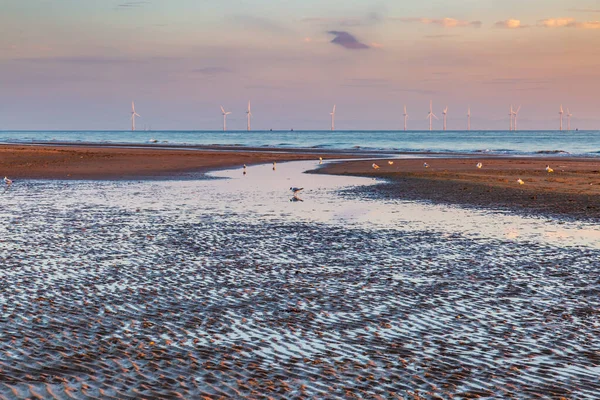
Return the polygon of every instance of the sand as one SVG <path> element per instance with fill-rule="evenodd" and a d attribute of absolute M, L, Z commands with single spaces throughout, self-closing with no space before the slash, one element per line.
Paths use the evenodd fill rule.
<path fill-rule="evenodd" d="M 374 161 L 380 168 L 376 170 L 372 167 L 373 161 L 352 161 L 340 163 L 331 163 L 314 172 L 341 175 L 363 176 L 386 179 L 389 183 L 357 189 L 363 195 L 414 200 L 426 200 L 438 203 L 462 204 L 498 208 L 508 208 L 519 212 L 568 215 L 579 218 L 600 218 L 600 159 L 531 157 L 511 158 L 490 157 L 477 159 L 469 157 L 457 158 L 385 159 Z M 548 164 L 555 172 L 549 173 L 544 169 Z M 480 170 L 476 166 L 478 161 L 484 165 Z M 518 184 L 517 179 L 523 180 L 524 184 Z M 428 164 L 430 168 L 424 168 L 424 163 Z M 387 161 L 394 161 L 392 166 Z"/>
<path fill-rule="evenodd" d="M 181 177 L 187 175 L 197 176 L 201 173 L 217 169 L 246 165 L 298 160 L 315 160 L 321 157 L 325 159 L 338 158 L 349 158 L 345 155 L 293 150 L 282 152 L 277 149 L 247 149 L 239 150 L 202 148 L 198 149 L 180 149 L 173 147 L 163 148 L 140 146 L 135 148 L 124 146 L 92 146 L 70 145 L 58 146 L 0 145 L 0 175 L 18 179 L 88 179 L 95 180 L 140 179 L 172 177 Z"/>

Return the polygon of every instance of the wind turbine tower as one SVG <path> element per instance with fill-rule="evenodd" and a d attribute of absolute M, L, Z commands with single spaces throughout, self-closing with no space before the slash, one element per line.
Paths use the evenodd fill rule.
<path fill-rule="evenodd" d="M 520 104 L 516 111 L 513 112 L 514 118 L 514 131 L 516 131 L 518 130 L 517 125 L 518 114 L 520 110 L 521 106 Z"/>
<path fill-rule="evenodd" d="M 333 110 L 330 114 L 331 116 L 331 131 L 334 131 L 335 129 L 335 121 L 336 105 L 334 105 Z"/>
<path fill-rule="evenodd" d="M 404 119 L 404 131 L 408 130 L 407 129 L 407 122 L 408 116 L 406 106 L 405 104 L 404 109 L 404 115 L 403 113 Z"/>
<path fill-rule="evenodd" d="M 564 113 L 562 104 L 561 104 L 559 113 L 560 117 L 560 131 L 564 130 L 563 129 L 563 115 Z"/>
<path fill-rule="evenodd" d="M 513 131 L 513 124 L 514 112 L 512 104 L 511 104 L 509 112 L 510 122 L 510 126 L 509 130 L 512 131 Z"/>
<path fill-rule="evenodd" d="M 432 118 L 436 118 L 434 119 L 439 120 L 435 115 L 432 110 L 432 102 L 430 99 L 430 109 L 429 113 L 426 118 L 430 119 L 429 120 L 429 131 L 432 131 Z"/>
<path fill-rule="evenodd" d="M 467 118 L 468 116 L 467 125 L 467 130 L 470 131 L 471 129 L 471 116 L 470 105 L 468 108 Z"/>
<path fill-rule="evenodd" d="M 567 107 L 567 115 L 566 113 L 567 119 L 567 128 L 569 132 L 571 129 L 570 124 L 572 115 Z"/>
<path fill-rule="evenodd" d="M 443 130 L 446 131 L 447 129 L 447 119 L 448 107 L 447 105 L 443 111 Z"/>
<path fill-rule="evenodd" d="M 132 103 L 132 107 L 131 116 L 132 126 L 131 130 L 134 131 L 136 130 L 135 123 L 135 117 L 141 117 L 135 110 L 135 106 L 133 100 Z"/>
<path fill-rule="evenodd" d="M 250 100 L 248 103 L 248 108 L 246 112 L 247 116 L 247 131 L 250 131 L 251 129 L 251 117 L 253 117 L 252 112 L 251 114 L 251 109 Z"/>
<path fill-rule="evenodd" d="M 223 131 L 226 131 L 227 129 L 227 115 L 231 114 L 231 112 L 226 112 L 222 105 L 221 108 L 221 109 L 223 117 Z"/>

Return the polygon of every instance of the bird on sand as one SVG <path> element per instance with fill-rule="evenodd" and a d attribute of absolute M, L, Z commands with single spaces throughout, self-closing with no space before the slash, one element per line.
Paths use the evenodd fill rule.
<path fill-rule="evenodd" d="M 322 164 L 323 162 L 323 158 L 321 157 L 319 157 L 319 164 Z"/>
<path fill-rule="evenodd" d="M 554 171 L 548 164 L 545 169 L 548 173 L 550 173 L 554 172 Z"/>
<path fill-rule="evenodd" d="M 4 179 L 4 183 L 8 186 L 12 185 L 13 181 L 5 176 Z"/>
<path fill-rule="evenodd" d="M 476 164 L 476 167 L 479 169 L 481 169 L 483 166 L 484 165 L 480 162 Z"/>
<path fill-rule="evenodd" d="M 516 181 L 521 185 L 523 185 L 525 182 L 521 179 L 520 178 Z"/>
<path fill-rule="evenodd" d="M 429 164 L 425 162 L 423 165 L 425 168 L 429 168 Z"/>
<path fill-rule="evenodd" d="M 392 161 L 388 161 L 389 166 L 390 165 L 393 165 L 395 163 Z"/>
<path fill-rule="evenodd" d="M 243 175 L 246 175 L 247 171 L 247 167 L 245 163 L 243 166 Z"/>
<path fill-rule="evenodd" d="M 380 168 L 377 164 L 373 163 L 372 165 L 373 169 L 375 169 L 376 170 Z"/>
<path fill-rule="evenodd" d="M 291 187 L 290 186 L 290 190 L 294 193 L 292 194 L 296 195 L 305 188 Z"/>
<path fill-rule="evenodd" d="M 275 172 L 276 168 L 276 162 L 273 162 L 273 167 L 272 168 Z"/>

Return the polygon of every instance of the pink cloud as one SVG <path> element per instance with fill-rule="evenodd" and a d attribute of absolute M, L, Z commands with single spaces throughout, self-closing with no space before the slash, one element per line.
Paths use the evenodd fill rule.
<path fill-rule="evenodd" d="M 566 27 L 570 28 L 591 29 L 600 29 L 600 21 L 594 21 L 578 22 L 573 18 L 567 17 L 565 18 L 554 18 L 546 19 L 538 21 L 538 26 L 549 28 L 559 28 Z"/>
<path fill-rule="evenodd" d="M 482 23 L 481 21 L 469 21 L 459 20 L 452 18 L 433 19 L 425 18 L 397 18 L 398 21 L 411 23 L 415 23 L 430 24 L 442 26 L 446 28 L 465 27 L 474 27 L 478 28 L 481 27 Z"/>
<path fill-rule="evenodd" d="M 506 20 L 497 22 L 494 26 L 498 28 L 515 29 L 528 27 L 528 25 L 523 25 L 520 20 L 514 19 L 510 19 Z"/>

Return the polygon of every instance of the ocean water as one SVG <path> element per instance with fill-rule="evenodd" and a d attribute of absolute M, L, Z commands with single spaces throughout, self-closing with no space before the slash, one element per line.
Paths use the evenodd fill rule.
<path fill-rule="evenodd" d="M 241 131 L 107 131 L 0 131 L 0 142 L 20 143 L 43 142 L 62 142 L 144 144 L 150 143 L 176 145 L 234 145 L 255 147 L 308 148 L 365 150 L 379 150 L 393 152 L 428 152 L 481 153 L 515 155 L 569 155 L 600 156 L 600 131 L 520 131 L 516 132 L 504 131 L 375 131 Z"/>

